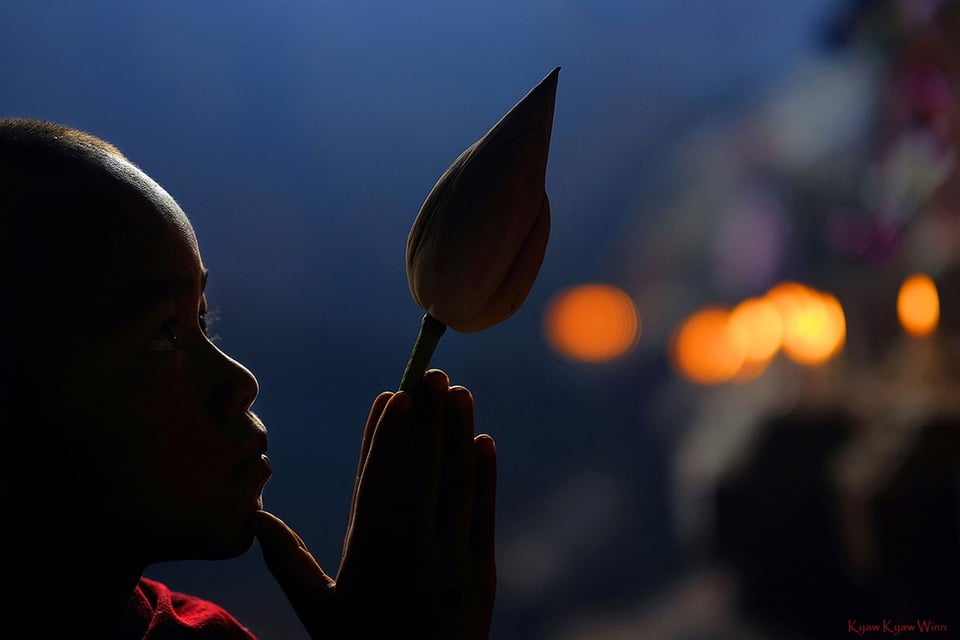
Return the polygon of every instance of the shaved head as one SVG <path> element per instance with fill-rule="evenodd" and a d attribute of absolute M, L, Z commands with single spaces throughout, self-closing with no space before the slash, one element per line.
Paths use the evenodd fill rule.
<path fill-rule="evenodd" d="M 58 148 L 62 151 L 71 150 L 76 154 L 93 153 L 97 150 L 122 158 L 121 152 L 112 144 L 86 132 L 71 128 L 61 124 L 32 119 L 16 118 L 0 119 L 0 139 L 7 143 L 19 142 L 35 150 L 38 146 L 47 145 Z"/>

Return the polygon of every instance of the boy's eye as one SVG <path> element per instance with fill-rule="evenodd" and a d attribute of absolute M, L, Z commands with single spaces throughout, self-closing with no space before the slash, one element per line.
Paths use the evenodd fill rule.
<path fill-rule="evenodd" d="M 180 350 L 180 344 L 178 334 L 178 318 L 169 318 L 161 327 L 147 345 L 146 351 L 156 353 L 173 352 Z M 216 341 L 219 337 L 209 335 L 210 326 L 216 319 L 216 312 L 205 309 L 201 309 L 197 317 L 198 325 L 202 332 L 212 341 Z"/>
<path fill-rule="evenodd" d="M 177 324 L 175 319 L 171 319 L 166 322 L 150 341 L 147 346 L 147 351 L 152 352 L 173 352 L 178 350 L 179 346 L 177 334 Z"/>
<path fill-rule="evenodd" d="M 217 309 L 209 309 L 205 307 L 201 309 L 198 318 L 198 323 L 200 328 L 211 342 L 215 342 L 219 341 L 219 336 L 210 333 L 210 328 L 218 321 L 219 317 Z"/>

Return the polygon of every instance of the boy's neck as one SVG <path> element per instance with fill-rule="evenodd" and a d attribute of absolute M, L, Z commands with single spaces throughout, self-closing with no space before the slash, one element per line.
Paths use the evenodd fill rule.
<path fill-rule="evenodd" d="M 113 541 L 97 540 L 92 536 L 77 536 L 69 534 L 84 526 L 61 527 L 58 532 L 45 527 L 35 527 L 38 523 L 12 518 L 16 532 L 4 531 L 0 536 L 2 546 L 9 554 L 4 569 L 5 583 L 10 586 L 13 593 L 1 600 L 0 610 L 5 620 L 23 620 L 28 626 L 35 624 L 44 637 L 75 637 L 84 635 L 80 631 L 89 630 L 102 637 L 110 637 L 122 622 L 131 598 L 145 568 L 127 557 L 126 549 Z"/>

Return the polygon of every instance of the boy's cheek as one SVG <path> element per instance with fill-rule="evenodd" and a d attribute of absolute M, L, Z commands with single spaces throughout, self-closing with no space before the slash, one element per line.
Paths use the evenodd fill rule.
<path fill-rule="evenodd" d="M 118 368 L 108 358 L 77 360 L 62 370 L 55 404 L 61 413 L 59 422 L 72 431 L 70 438 L 78 448 L 108 452 L 110 459 L 129 460 L 132 467 L 149 468 L 158 473 L 165 472 L 166 467 L 195 461 L 206 462 L 202 466 L 216 466 L 228 448 L 222 440 L 226 435 L 204 396 L 205 388 L 202 378 L 180 354 L 167 354 L 134 367 Z M 122 474 L 134 473 L 131 468 Z"/>
<path fill-rule="evenodd" d="M 65 388 L 70 390 L 58 397 L 61 415 L 59 422 L 72 431 L 69 439 L 79 448 L 92 450 L 101 449 L 117 460 L 130 459 L 135 464 L 145 464 L 161 453 L 178 447 L 189 448 L 190 442 L 177 442 L 191 427 L 196 428 L 195 415 L 178 391 L 136 376 L 125 378 L 88 370 L 84 378 L 66 382 Z"/>

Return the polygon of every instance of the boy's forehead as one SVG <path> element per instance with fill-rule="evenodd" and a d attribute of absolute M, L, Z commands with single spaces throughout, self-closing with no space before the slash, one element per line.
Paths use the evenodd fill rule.
<path fill-rule="evenodd" d="M 89 244 L 86 252 L 94 263 L 99 264 L 103 277 L 95 288 L 99 290 L 99 297 L 111 298 L 119 292 L 139 283 L 154 283 L 169 280 L 196 280 L 203 269 L 195 234 L 189 219 L 169 193 L 140 169 L 122 158 L 110 157 L 102 160 L 105 177 L 101 191 L 84 207 L 85 231 L 79 240 Z"/>
<path fill-rule="evenodd" d="M 103 183 L 81 208 L 89 235 L 86 239 L 111 253 L 130 258 L 148 257 L 161 239 L 175 239 L 184 244 L 186 249 L 194 253 L 198 250 L 193 228 L 188 218 L 171 195 L 147 174 L 124 158 L 109 156 L 100 158 Z M 75 180 L 83 180 L 84 176 L 76 176 Z M 120 251 L 108 251 L 112 248 Z"/>
<path fill-rule="evenodd" d="M 192 238 L 193 230 L 186 215 L 167 191 L 140 169 L 125 159 L 119 157 L 109 156 L 103 159 L 104 168 L 120 187 L 117 195 L 127 201 L 127 206 L 133 208 L 127 210 L 127 214 L 133 214 L 132 218 L 134 222 L 142 222 L 146 225 L 157 223 L 173 225 Z"/>
<path fill-rule="evenodd" d="M 201 269 L 197 241 L 191 223 L 174 199 L 158 184 L 137 168 L 129 164 L 120 168 L 127 183 L 136 189 L 137 195 L 122 206 L 121 214 L 127 218 L 126 225 L 130 242 L 130 250 L 121 252 L 129 264 L 124 266 L 132 275 L 144 271 L 165 273 L 172 270 L 178 271 L 180 276 L 190 275 Z"/>

